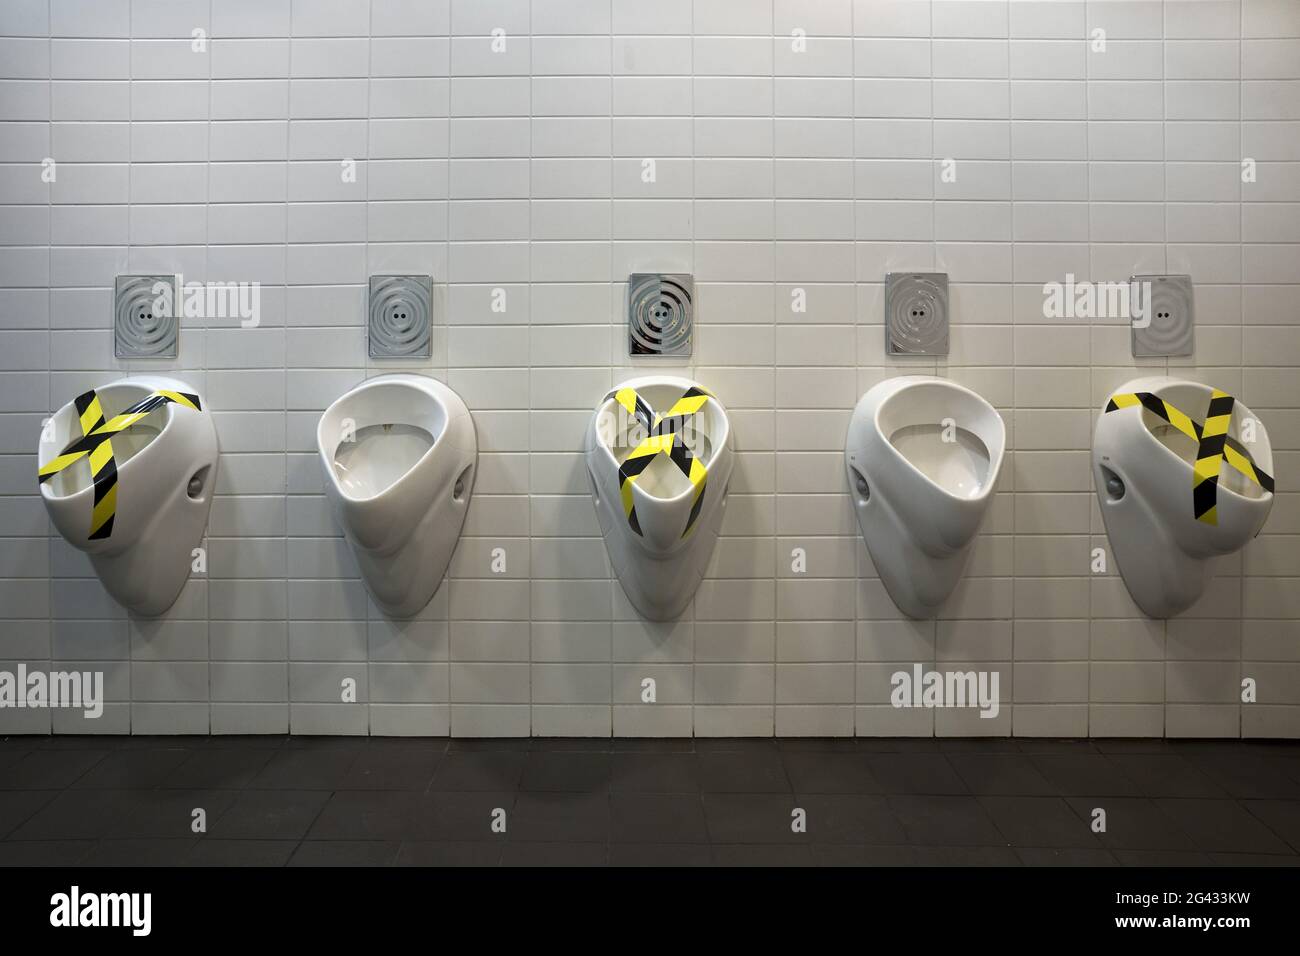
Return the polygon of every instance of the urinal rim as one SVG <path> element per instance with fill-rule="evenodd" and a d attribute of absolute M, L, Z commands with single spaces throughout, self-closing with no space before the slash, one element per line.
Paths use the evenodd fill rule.
<path fill-rule="evenodd" d="M 198 395 L 200 408 L 195 414 L 205 416 L 209 413 L 201 391 L 195 389 L 187 383 L 165 376 L 151 376 L 147 375 L 122 378 L 93 389 L 99 395 L 122 386 L 139 387 L 143 392 L 136 401 L 161 388 Z M 158 444 L 173 426 L 177 409 L 182 408 L 176 402 L 167 402 L 152 411 L 165 410 L 166 418 L 156 437 L 150 441 L 146 447 L 129 459 L 115 466 L 119 482 L 123 482 L 137 470 L 134 466 L 145 450 Z M 77 502 L 94 494 L 94 482 L 68 495 L 55 495 L 48 481 L 38 485 L 42 496 L 47 503 Z M 38 453 L 38 469 L 57 456 L 57 452 L 44 461 Z M 74 403 L 70 401 L 60 406 L 56 414 Z M 195 410 L 186 408 L 187 413 Z"/>
<path fill-rule="evenodd" d="M 666 385 L 683 386 L 683 391 L 692 387 L 708 390 L 701 383 L 678 376 L 643 376 L 622 382 L 612 388 L 605 399 L 600 402 L 592 413 L 591 432 L 594 446 L 602 451 L 608 463 L 617 471 L 619 463 L 609 446 L 603 441 L 596 423 L 609 404 L 617 404 L 614 394 L 620 389 L 629 387 L 639 391 L 639 385 L 657 386 Z M 711 471 L 724 454 L 730 452 L 730 419 L 726 407 L 709 391 L 711 401 L 717 404 L 723 426 L 723 433 L 721 442 L 712 442 L 712 456 L 703 466 Z M 672 497 L 651 495 L 634 482 L 633 495 L 639 491 L 644 499 L 655 503 L 674 504 L 694 494 L 694 488 L 687 488 Z"/>
<path fill-rule="evenodd" d="M 412 476 L 424 469 L 434 453 L 446 441 L 455 421 L 469 412 L 459 395 L 447 385 L 432 377 L 409 373 L 388 373 L 367 379 L 338 397 L 322 413 L 317 426 L 317 447 L 324 471 L 341 500 L 353 505 L 363 505 L 377 502 L 395 493 L 412 480 Z M 337 406 L 371 388 L 394 384 L 409 387 L 422 392 L 441 407 L 445 418 L 445 423 L 440 433 L 422 456 L 401 476 L 375 495 L 360 497 L 350 494 L 342 487 L 332 466 L 332 458 L 338 447 L 336 443 L 327 456 L 320 432 L 326 421 Z M 448 400 L 432 386 L 440 386 L 461 405 L 459 409 L 452 409 Z"/>
<path fill-rule="evenodd" d="M 938 376 L 909 375 L 890 378 L 876 384 L 864 394 L 864 400 L 876 389 L 891 386 L 880 398 L 876 399 L 871 421 L 873 430 L 895 461 L 903 464 L 929 487 L 951 501 L 959 504 L 983 502 L 992 494 L 999 478 L 1006 451 L 1006 425 L 996 408 L 982 396 L 963 385 Z M 880 418 L 885 406 L 910 388 L 936 384 L 973 398 L 985 406 L 996 424 L 999 448 L 995 460 L 986 438 L 968 428 L 963 428 L 976 437 L 990 454 L 990 466 L 987 479 L 978 495 L 965 497 L 956 495 L 933 480 L 902 454 L 883 431 Z"/>
<path fill-rule="evenodd" d="M 1208 393 L 1212 393 L 1214 387 L 1194 380 L 1175 378 L 1171 376 L 1159 376 L 1133 379 L 1110 391 L 1110 395 L 1139 391 L 1149 391 L 1161 398 L 1159 387 L 1190 385 L 1202 388 Z M 1142 417 L 1147 410 L 1141 404 L 1117 410 L 1121 413 L 1136 411 L 1140 431 L 1146 441 L 1183 468 L 1189 476 L 1194 473 L 1194 467 L 1162 442 L 1146 424 Z M 1271 503 L 1275 493 L 1261 488 L 1261 495 L 1256 498 L 1244 495 L 1219 482 L 1216 489 L 1219 494 L 1227 494 L 1231 499 L 1248 507 L 1255 507 Z M 1127 470 L 1113 462 L 1101 465 L 1098 444 L 1094 435 L 1094 460 L 1097 465 L 1115 472 L 1127 481 L 1127 476 L 1120 473 L 1120 469 Z M 1234 404 L 1238 405 L 1256 421 L 1267 438 L 1268 432 L 1261 419 L 1243 402 L 1237 401 L 1234 396 Z M 1274 466 L 1270 438 L 1267 463 L 1260 462 L 1260 467 L 1270 472 Z M 1103 409 L 1100 417 L 1102 422 L 1115 413 L 1108 413 Z M 1117 424 L 1123 419 L 1115 418 Z"/>

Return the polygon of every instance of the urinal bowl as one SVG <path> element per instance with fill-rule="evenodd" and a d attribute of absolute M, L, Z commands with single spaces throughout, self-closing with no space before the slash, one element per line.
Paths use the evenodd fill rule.
<path fill-rule="evenodd" d="M 425 607 L 441 583 L 460 535 L 471 498 L 477 462 L 477 438 L 472 416 L 461 398 L 447 386 L 429 377 L 411 374 L 392 374 L 369 379 L 334 402 L 322 415 L 316 434 L 326 495 L 351 548 L 368 591 L 381 610 L 391 617 L 410 617 Z"/>
<path fill-rule="evenodd" d="M 115 504 L 111 525 L 97 525 L 100 536 L 92 539 L 96 495 L 88 457 L 81 459 L 40 484 L 41 497 L 56 529 L 73 547 L 85 552 L 108 593 L 126 609 L 142 616 L 159 616 L 173 604 L 186 583 L 208 519 L 217 472 L 219 452 L 217 436 L 206 402 L 198 391 L 184 382 L 162 376 L 144 375 L 125 378 L 95 390 L 105 422 L 161 389 L 197 398 L 197 410 L 175 402 L 164 402 L 135 424 L 111 437 L 112 465 L 116 469 Z M 38 467 L 46 467 L 71 443 L 84 435 L 76 404 L 70 401 L 54 414 L 43 433 L 38 452 Z"/>
<path fill-rule="evenodd" d="M 1005 426 L 998 412 L 975 392 L 948 380 L 923 376 L 904 376 L 883 381 L 864 393 L 852 416 L 846 443 L 846 464 L 850 491 L 864 540 L 882 581 L 895 604 L 911 618 L 933 618 L 959 581 L 999 475 L 1005 447 Z"/>
<path fill-rule="evenodd" d="M 1198 443 L 1141 402 L 1099 413 L 1094 436 L 1092 461 L 1099 506 L 1115 562 L 1135 603 L 1151 618 L 1169 618 L 1187 609 L 1201 596 L 1214 570 L 1213 558 L 1239 550 L 1260 531 L 1272 506 L 1273 493 L 1225 463 L 1219 467 L 1212 523 L 1197 516 L 1193 487 Z M 1203 425 L 1213 392 L 1210 386 L 1160 375 L 1131 380 L 1115 390 L 1114 396 L 1149 394 Z M 1268 434 L 1249 408 L 1234 400 L 1227 435 L 1247 451 L 1258 468 L 1271 483 L 1273 463 Z"/>
<path fill-rule="evenodd" d="M 673 425 L 688 452 L 654 454 L 643 443 L 648 431 L 618 400 L 619 393 L 631 389 L 647 403 L 652 417 L 669 416 L 678 400 L 704 389 L 689 379 L 666 376 L 649 376 L 628 380 L 609 392 L 595 409 L 585 438 L 585 456 L 595 507 L 611 564 L 631 605 L 648 620 L 665 621 L 680 617 L 694 596 L 716 544 L 724 513 L 733 462 L 728 415 L 724 406 L 712 395 Z M 622 481 L 619 468 L 630 460 L 647 465 L 632 480 Z M 680 463 L 695 459 L 697 483 L 693 483 Z M 673 439 L 662 438 L 667 451 Z M 687 406 L 698 402 L 687 397 Z"/>

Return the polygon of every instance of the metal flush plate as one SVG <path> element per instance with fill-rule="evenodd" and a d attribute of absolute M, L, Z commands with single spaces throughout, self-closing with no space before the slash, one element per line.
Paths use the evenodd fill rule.
<path fill-rule="evenodd" d="M 629 355 L 691 356 L 692 352 L 693 332 L 693 277 L 689 274 L 642 274 L 629 275 L 628 303 Z"/>
<path fill-rule="evenodd" d="M 178 354 L 180 305 L 178 294 L 178 277 L 174 275 L 117 275 L 114 284 L 114 354 L 118 359 L 155 358 L 176 358 Z"/>
<path fill-rule="evenodd" d="M 431 327 L 432 277 L 427 275 L 372 275 L 369 280 L 368 353 L 371 358 L 431 358 Z"/>
<path fill-rule="evenodd" d="M 1194 352 L 1194 290 L 1191 275 L 1132 275 L 1130 280 L 1131 340 L 1132 355 L 1137 358 L 1191 356 Z"/>
<path fill-rule="evenodd" d="M 949 324 L 948 275 L 944 273 L 891 273 L 886 274 L 885 289 L 885 321 L 886 353 L 892 355 L 942 356 L 949 353 Z"/>

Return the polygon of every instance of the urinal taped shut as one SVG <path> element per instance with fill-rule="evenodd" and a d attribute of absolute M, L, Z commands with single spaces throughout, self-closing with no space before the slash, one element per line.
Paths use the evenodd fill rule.
<path fill-rule="evenodd" d="M 1271 448 L 1265 426 L 1247 408 L 1228 394 L 1203 384 L 1154 375 L 1129 381 L 1111 395 L 1097 421 L 1093 445 L 1093 470 L 1100 509 L 1116 563 L 1129 592 L 1142 611 L 1153 618 L 1169 618 L 1187 609 L 1201 596 L 1213 572 L 1212 558 L 1239 550 L 1260 531 L 1272 506 L 1274 486 Z"/>
<path fill-rule="evenodd" d="M 318 422 L 317 439 L 326 495 L 350 544 L 369 593 L 385 615 L 409 618 L 427 605 L 441 583 L 457 543 L 471 499 L 477 460 L 477 439 L 472 415 L 458 394 L 436 379 L 414 374 L 390 374 L 369 379 L 331 404 Z"/>
<path fill-rule="evenodd" d="M 996 410 L 976 393 L 949 380 L 923 376 L 903 376 L 881 382 L 865 393 L 853 412 L 846 443 L 846 464 L 851 494 L 865 543 L 886 590 L 900 610 L 914 618 L 933 618 L 961 579 L 974 540 L 998 480 L 1005 447 L 1005 425 Z"/>
<path fill-rule="evenodd" d="M 109 594 L 127 609 L 147 617 L 161 614 L 174 603 L 190 574 L 194 549 L 200 544 L 210 511 L 218 460 L 218 437 L 200 392 L 183 382 L 160 376 L 145 375 L 126 378 L 84 393 L 58 410 L 47 424 L 38 450 L 38 482 L 44 504 L 56 528 L 69 543 L 86 553 Z"/>
<path fill-rule="evenodd" d="M 595 506 L 611 563 L 630 602 L 645 617 L 658 621 L 675 619 L 684 611 L 696 591 L 715 545 L 724 513 L 732 464 L 728 413 L 716 397 L 692 380 L 667 376 L 650 376 L 629 380 L 607 393 L 593 414 L 586 434 L 585 455 Z"/>

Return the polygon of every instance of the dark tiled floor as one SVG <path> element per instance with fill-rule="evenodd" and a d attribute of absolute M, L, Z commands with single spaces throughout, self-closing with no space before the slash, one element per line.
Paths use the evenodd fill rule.
<path fill-rule="evenodd" d="M 344 738 L 161 738 L 15 737 L 0 739 L 0 865 L 580 865 L 1067 866 L 1294 865 L 1300 862 L 1300 742 L 890 739 L 832 740 L 503 740 Z M 1105 829 L 1093 828 L 1103 810 Z"/>

